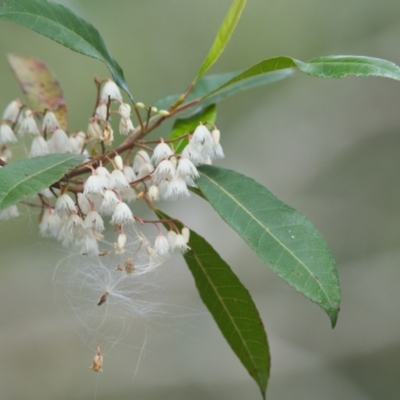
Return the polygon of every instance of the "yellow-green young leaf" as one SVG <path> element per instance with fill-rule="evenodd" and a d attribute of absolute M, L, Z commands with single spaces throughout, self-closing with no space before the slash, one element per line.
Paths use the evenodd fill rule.
<path fill-rule="evenodd" d="M 171 132 L 169 136 L 168 135 L 168 140 L 172 140 L 191 132 L 198 126 L 200 122 L 204 123 L 205 122 L 215 123 L 216 119 L 216 105 L 211 105 L 206 108 L 201 110 L 197 113 L 189 117 L 177 119 L 174 124 Z M 174 147 L 175 153 L 182 153 L 183 150 L 188 143 L 188 139 L 184 138 L 174 143 Z"/>
<path fill-rule="evenodd" d="M 198 72 L 193 83 L 196 83 L 201 76 L 213 65 L 220 56 L 224 50 L 239 20 L 246 3 L 246 0 L 234 0 L 234 1 L 225 18 L 218 32 L 213 44 L 208 54 Z"/>
<path fill-rule="evenodd" d="M 55 154 L 23 160 L 6 165 L 0 169 L 0 210 L 8 207 L 18 202 L 34 195 L 48 187 L 62 178 L 67 171 L 84 161 L 85 157 L 81 155 L 66 154 Z"/>
<path fill-rule="evenodd" d="M 55 113 L 61 127 L 66 132 L 68 128 L 67 113 L 67 107 L 64 98 L 62 89 L 58 80 L 44 62 L 37 58 L 23 57 L 12 54 L 7 54 L 7 60 L 15 75 L 27 99 L 29 107 L 33 110 L 38 111 L 44 111 L 44 109 L 48 109 Z"/>
<path fill-rule="evenodd" d="M 95 27 L 75 14 L 63 5 L 50 2 L 46 0 L 6 0 L 0 7 L 0 19 L 11 21 L 26 27 L 48 37 L 53 40 L 77 52 L 103 61 L 109 69 L 114 80 L 120 87 L 126 91 L 133 101 L 133 97 L 125 81 L 122 69 L 108 51 L 102 38 Z"/>
<path fill-rule="evenodd" d="M 203 166 L 198 168 L 201 177 L 195 181 L 205 197 L 228 225 L 232 227 L 266 264 L 284 280 L 309 299 L 319 305 L 329 315 L 333 328 L 336 323 L 338 315 L 340 302 L 340 289 L 338 275 L 335 262 L 325 241 L 315 227 L 301 214 L 281 201 L 263 186 L 252 179 L 233 171 L 211 166 Z"/>
<path fill-rule="evenodd" d="M 395 64 L 389 61 L 377 58 L 358 56 L 329 56 L 316 58 L 308 62 L 303 62 L 289 57 L 282 56 L 264 60 L 247 69 L 215 89 L 203 96 L 202 101 L 209 100 L 207 101 L 216 102 L 215 97 L 239 85 L 243 85 L 247 81 L 253 82 L 256 77 L 260 78 L 265 75 L 293 68 L 297 68 L 302 72 L 311 76 L 325 78 L 342 78 L 351 75 L 359 77 L 376 76 L 400 80 L 400 68 Z"/>
<path fill-rule="evenodd" d="M 228 343 L 243 365 L 255 381 L 264 398 L 269 377 L 270 363 L 270 356 L 267 338 L 261 318 L 255 305 L 248 291 L 231 269 L 210 244 L 198 234 L 191 230 L 189 244 L 190 250 L 183 256 L 194 278 L 196 286 L 202 300 L 210 312 Z M 172 219 L 159 210 L 155 210 L 160 219 Z M 181 229 L 181 223 L 175 219 L 174 223 Z"/>

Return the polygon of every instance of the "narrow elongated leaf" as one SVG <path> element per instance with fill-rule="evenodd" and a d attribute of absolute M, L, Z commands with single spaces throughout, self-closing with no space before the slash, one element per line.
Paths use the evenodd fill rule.
<path fill-rule="evenodd" d="M 209 122 L 214 123 L 216 119 L 216 105 L 211 105 L 206 108 L 195 114 L 187 118 L 181 118 L 176 120 L 174 124 L 171 132 L 167 139 L 170 140 L 177 138 L 191 132 L 198 126 L 200 122 Z M 188 139 L 184 138 L 174 144 L 175 153 L 181 153 L 185 147 L 188 143 Z"/>
<path fill-rule="evenodd" d="M 270 365 L 270 357 L 267 337 L 260 316 L 248 291 L 231 269 L 206 240 L 191 230 L 189 245 L 191 249 L 183 256 L 193 276 L 201 298 L 214 318 L 219 328 L 234 352 L 260 388 L 261 392 L 264 398 L 269 375 Z M 168 219 L 171 218 L 157 209 L 156 214 L 161 218 Z M 178 221 L 174 221 L 180 229 L 182 225 Z"/>
<path fill-rule="evenodd" d="M 342 78 L 351 75 L 362 77 L 371 76 L 382 77 L 400 80 L 400 68 L 395 64 L 389 61 L 377 58 L 357 56 L 331 56 L 315 58 L 307 63 L 288 57 L 281 56 L 265 60 L 256 64 L 207 94 L 203 98 L 203 100 L 208 99 L 213 102 L 217 102 L 214 98 L 231 87 L 263 75 L 296 67 L 301 71 L 311 76 L 325 78 Z"/>
<path fill-rule="evenodd" d="M 115 82 L 128 93 L 133 101 L 133 98 L 125 81 L 122 69 L 111 55 L 106 47 L 104 42 L 96 28 L 92 25 L 72 12 L 72 11 L 62 5 L 53 3 L 46 0 L 6 0 L 0 7 L 0 19 L 11 21 L 19 24 L 48 37 L 77 52 L 103 61 L 109 69 Z"/>
<path fill-rule="evenodd" d="M 8 54 L 7 59 L 27 99 L 29 107 L 36 111 L 44 111 L 44 109 L 48 109 L 55 113 L 61 128 L 66 132 L 68 128 L 67 117 L 67 107 L 64 98 L 62 89 L 58 80 L 44 62 L 37 58 L 23 57 L 12 54 Z"/>
<path fill-rule="evenodd" d="M 282 202 L 263 186 L 252 179 L 230 170 L 209 166 L 203 166 L 199 168 L 200 176 L 196 183 L 206 198 L 228 225 L 232 227 L 266 264 L 284 280 L 309 299 L 319 305 L 329 315 L 333 328 L 337 322 L 340 300 L 340 290 L 338 276 L 334 260 L 324 240 L 315 227 L 300 213 Z"/>
<path fill-rule="evenodd" d="M 234 0 L 234 1 L 218 31 L 217 35 L 211 48 L 208 54 L 199 70 L 193 83 L 197 82 L 200 77 L 215 63 L 224 50 L 239 20 L 246 3 L 246 0 Z"/>
<path fill-rule="evenodd" d="M 217 103 L 239 92 L 259 86 L 275 82 L 284 79 L 293 74 L 290 69 L 275 71 L 243 80 L 229 86 L 208 97 L 209 94 L 227 83 L 227 82 L 236 77 L 244 72 L 233 72 L 214 74 L 203 76 L 196 84 L 194 88 L 186 99 L 185 103 L 197 99 L 201 100 L 199 107 L 200 109 L 212 104 Z M 166 109 L 178 99 L 180 95 L 170 95 L 160 100 L 154 105 L 159 109 Z"/>
<path fill-rule="evenodd" d="M 65 154 L 55 154 L 23 160 L 13 163 L 11 163 L 4 167 L 0 168 L 0 210 L 8 207 L 22 200 L 30 197 L 43 190 L 59 180 L 69 169 L 73 168 L 83 161 L 85 157 L 81 155 Z"/>

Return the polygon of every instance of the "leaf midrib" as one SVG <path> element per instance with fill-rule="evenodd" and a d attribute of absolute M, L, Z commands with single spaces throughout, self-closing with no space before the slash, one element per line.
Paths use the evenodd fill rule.
<path fill-rule="evenodd" d="M 229 198 L 240 208 L 248 215 L 267 233 L 284 249 L 307 271 L 310 277 L 313 277 L 313 275 L 309 268 L 305 265 L 303 261 L 298 258 L 292 251 L 273 234 L 268 228 L 264 226 L 262 222 L 252 214 L 249 210 L 244 207 L 237 201 L 235 197 L 228 192 L 215 181 L 207 175 L 201 172 L 200 173 L 201 176 L 204 177 L 214 184 L 215 186 Z M 320 282 L 314 279 L 314 280 L 320 288 L 324 294 L 327 301 L 330 302 L 330 298 L 327 293 L 323 286 L 322 286 Z"/>
<path fill-rule="evenodd" d="M 22 180 L 20 180 L 6 192 L 5 191 L 4 195 L 2 199 L 0 199 L 0 204 L 4 201 L 11 191 L 15 189 L 22 184 L 45 172 L 54 168 L 76 157 L 77 156 L 75 156 L 64 160 L 56 164 L 54 164 L 31 175 Z"/>
<path fill-rule="evenodd" d="M 201 261 L 195 251 L 192 250 L 191 253 L 200 267 L 203 273 L 209 284 L 213 290 L 216 296 L 219 300 L 223 308 L 228 316 L 230 321 L 238 335 L 250 359 L 254 369 L 261 380 L 261 376 L 258 372 L 258 368 L 251 351 L 247 345 L 245 340 L 241 334 L 239 329 L 234 319 L 231 315 L 228 308 L 223 300 L 223 298 L 219 293 L 217 288 L 214 284 L 212 280 L 209 276 L 206 269 Z"/>

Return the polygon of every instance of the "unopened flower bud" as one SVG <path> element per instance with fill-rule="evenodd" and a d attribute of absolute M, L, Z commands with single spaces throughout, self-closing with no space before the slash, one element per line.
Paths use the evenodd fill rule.
<path fill-rule="evenodd" d="M 159 200 L 159 190 L 157 186 L 155 185 L 151 185 L 148 190 L 148 196 L 152 202 L 154 202 Z"/>
<path fill-rule="evenodd" d="M 159 115 L 164 116 L 168 116 L 171 114 L 166 110 L 159 110 L 158 113 Z"/>
<path fill-rule="evenodd" d="M 153 113 L 157 113 L 158 111 L 159 110 L 155 107 L 153 106 L 152 105 L 151 110 Z"/>
<path fill-rule="evenodd" d="M 214 129 L 211 133 L 212 138 L 215 145 L 218 145 L 220 141 L 220 131 L 218 129 Z"/>
<path fill-rule="evenodd" d="M 118 155 L 114 157 L 115 167 L 116 165 L 117 169 L 122 171 L 124 166 L 123 163 L 122 157 Z"/>
<path fill-rule="evenodd" d="M 138 107 L 144 109 L 145 107 L 144 103 L 140 102 L 137 102 L 136 105 Z"/>
<path fill-rule="evenodd" d="M 181 231 L 181 233 L 184 238 L 187 244 L 189 242 L 190 236 L 190 231 L 187 227 L 183 227 Z"/>
<path fill-rule="evenodd" d="M 114 249 L 116 250 L 117 254 L 123 253 L 127 241 L 127 237 L 124 233 L 120 233 L 117 240 L 117 243 L 114 243 Z"/>

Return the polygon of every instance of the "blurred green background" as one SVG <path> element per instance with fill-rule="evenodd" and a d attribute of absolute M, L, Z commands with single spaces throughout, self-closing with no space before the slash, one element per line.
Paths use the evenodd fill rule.
<path fill-rule="evenodd" d="M 297 73 L 285 81 L 240 94 L 220 104 L 218 121 L 226 158 L 217 164 L 253 177 L 286 202 L 301 211 L 318 227 L 330 246 L 337 261 L 343 290 L 342 307 L 337 327 L 332 331 L 327 316 L 268 270 L 204 202 L 193 197 L 184 203 L 166 204 L 165 210 L 181 219 L 211 242 L 250 290 L 262 316 L 269 338 L 273 364 L 267 399 L 333 399 L 371 400 L 400 398 L 400 292 L 397 287 L 400 277 L 400 192 L 398 181 L 400 166 L 400 82 L 376 78 L 315 79 Z M 82 332 L 71 311 L 61 309 L 55 298 L 52 277 L 56 263 L 66 254 L 53 242 L 39 238 L 36 214 L 23 210 L 20 219 L 0 224 L 0 399 L 223 399 L 238 400 L 259 398 L 258 389 L 229 348 L 201 303 L 188 270 L 177 256 L 161 268 L 157 279 L 164 282 L 160 290 L 168 303 L 194 310 L 192 317 L 177 317 L 176 323 L 134 324 L 128 337 L 105 356 L 104 372 L 96 375 L 88 369 L 95 352 L 78 337 Z M 208 50 L 231 1 L 155 0 L 60 1 L 97 26 L 114 58 L 120 63 L 135 98 L 149 104 L 166 95 L 183 91 L 194 76 Z M 288 55 L 304 61 L 320 55 L 349 54 L 386 58 L 400 65 L 400 3 L 396 0 L 276 1 L 250 0 L 228 48 L 212 72 L 239 70 L 271 56 Z M 69 109 L 70 130 L 84 129 L 93 106 L 94 94 L 93 75 L 108 76 L 106 68 L 98 61 L 78 55 L 20 26 L 0 21 L 0 109 L 21 93 L 5 60 L 7 52 L 42 58 L 61 80 Z M 135 374 L 144 339 L 147 343 Z"/>

